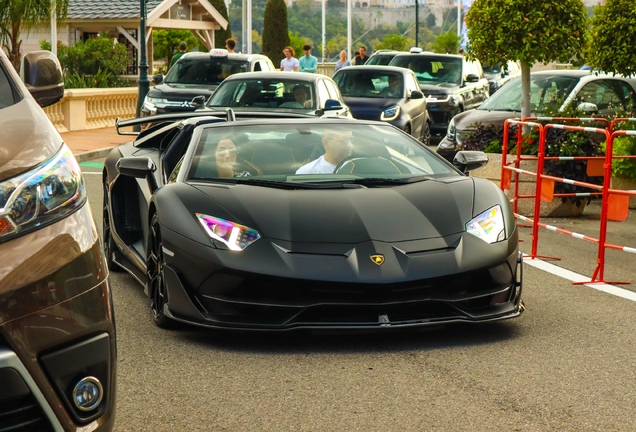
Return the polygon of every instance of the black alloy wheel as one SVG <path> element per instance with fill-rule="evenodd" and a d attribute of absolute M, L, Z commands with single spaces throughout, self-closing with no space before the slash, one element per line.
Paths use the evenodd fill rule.
<path fill-rule="evenodd" d="M 163 309 L 167 298 L 167 294 L 164 271 L 164 260 L 160 227 L 158 216 L 155 212 L 151 220 L 147 251 L 147 282 L 148 293 L 150 300 L 150 308 L 153 321 L 159 328 L 169 328 L 173 327 L 174 321 L 169 318 L 164 314 Z"/>
<path fill-rule="evenodd" d="M 429 146 L 430 146 L 431 140 L 431 132 L 430 125 L 428 121 L 426 121 L 422 127 L 421 139 L 420 140 L 424 145 Z"/>
<path fill-rule="evenodd" d="M 104 254 L 106 258 L 107 266 L 110 271 L 117 272 L 121 272 L 124 270 L 113 260 L 113 256 L 116 249 L 116 246 L 112 236 L 110 221 L 110 214 L 108 194 L 109 189 L 107 181 L 105 178 L 103 186 L 103 208 L 102 243 Z"/>

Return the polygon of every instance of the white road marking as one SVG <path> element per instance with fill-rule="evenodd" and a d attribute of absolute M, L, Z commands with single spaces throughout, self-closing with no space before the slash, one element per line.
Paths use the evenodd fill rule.
<path fill-rule="evenodd" d="M 529 259 L 528 255 L 524 254 L 524 264 L 526 264 L 555 275 L 573 282 L 582 282 L 589 281 L 591 278 L 554 265 L 538 259 Z M 616 286 L 603 283 L 591 283 L 583 285 L 591 288 L 632 301 L 636 301 L 636 292 L 623 289 Z"/>

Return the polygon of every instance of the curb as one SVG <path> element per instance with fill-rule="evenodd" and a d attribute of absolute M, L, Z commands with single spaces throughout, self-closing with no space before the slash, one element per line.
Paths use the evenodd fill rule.
<path fill-rule="evenodd" d="M 74 155 L 78 163 L 86 160 L 104 157 L 108 155 L 112 149 L 117 146 L 112 146 L 110 147 L 106 147 L 99 149 L 78 153 Z"/>

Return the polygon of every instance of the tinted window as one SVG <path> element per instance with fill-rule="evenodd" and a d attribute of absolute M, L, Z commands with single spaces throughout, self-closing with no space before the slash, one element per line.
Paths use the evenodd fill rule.
<path fill-rule="evenodd" d="M 361 71 L 353 69 L 339 72 L 334 76 L 334 80 L 338 85 L 340 91 L 344 97 L 375 97 L 382 98 L 387 96 L 386 94 L 389 88 L 389 81 L 396 81 L 395 93 L 402 94 L 403 83 L 402 74 L 400 73 L 381 71 L 371 71 L 367 70 Z"/>
<path fill-rule="evenodd" d="M 170 69 L 164 81 L 166 83 L 172 83 L 207 86 L 220 84 L 224 79 L 233 74 L 237 73 L 250 71 L 250 66 L 249 62 L 224 59 L 211 58 L 207 59 L 184 57 Z"/>
<path fill-rule="evenodd" d="M 579 82 L 579 78 L 575 77 L 544 74 L 539 75 L 531 75 L 531 107 L 532 111 L 540 112 L 549 106 L 555 107 L 559 102 L 563 102 L 576 86 Z M 499 90 L 482 104 L 478 109 L 510 111 L 521 111 L 521 78 L 515 78 Z"/>
<path fill-rule="evenodd" d="M 462 59 L 457 57 L 430 56 L 416 55 L 411 56 L 397 56 L 391 61 L 390 65 L 408 68 L 414 72 L 419 82 L 423 84 L 430 83 L 451 83 L 460 84 L 462 72 Z"/>
<path fill-rule="evenodd" d="M 498 63 L 492 66 L 487 65 L 482 63 L 482 66 L 484 73 L 489 74 L 498 74 L 502 72 L 502 70 L 501 63 Z"/>
<path fill-rule="evenodd" d="M 587 102 L 595 104 L 598 109 L 600 114 L 611 114 L 618 110 L 618 109 L 625 108 L 624 99 L 617 91 L 619 89 L 612 80 L 597 80 L 585 84 L 579 91 L 576 98 L 578 103 Z"/>
<path fill-rule="evenodd" d="M 392 54 L 377 54 L 371 57 L 365 64 L 366 65 L 388 65 L 394 57 L 396 54 L 394 53 Z"/>
<path fill-rule="evenodd" d="M 8 76 L 2 66 L 1 60 L 0 62 L 0 109 L 5 108 L 14 104 L 15 102 L 13 90 L 9 80 Z"/>

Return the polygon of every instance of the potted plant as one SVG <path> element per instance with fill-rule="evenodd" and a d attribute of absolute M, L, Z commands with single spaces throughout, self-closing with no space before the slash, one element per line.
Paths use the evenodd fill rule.
<path fill-rule="evenodd" d="M 482 169 L 470 173 L 473 175 L 488 178 L 498 183 L 501 172 L 501 156 L 503 137 L 503 126 L 491 125 L 478 125 L 464 139 L 463 148 L 467 150 L 480 150 L 490 154 L 491 163 Z M 585 132 L 569 131 L 550 128 L 546 136 L 545 156 L 596 156 L 604 154 L 598 135 Z M 582 160 L 574 161 L 545 161 L 543 173 L 555 177 L 602 185 L 603 178 L 588 176 L 586 167 L 588 161 Z M 554 199 L 551 203 L 541 202 L 541 217 L 566 217 L 579 216 L 593 197 L 565 197 Z M 537 128 L 522 136 L 522 155 L 537 156 L 538 152 L 539 135 Z M 554 194 L 566 194 L 599 191 L 591 189 L 555 181 Z M 536 178 L 521 174 L 519 194 L 528 195 L 535 194 Z M 512 124 L 509 133 L 509 161 L 517 155 L 517 126 Z M 542 114 L 548 117 L 581 117 L 588 116 L 573 107 L 558 112 Z M 518 210 L 520 214 L 532 216 L 534 210 L 534 199 L 520 199 Z M 520 168 L 532 172 L 537 172 L 537 161 L 523 161 Z M 570 122 L 566 124 L 576 126 L 591 126 L 588 124 Z M 512 198 L 512 191 L 506 193 Z"/>

